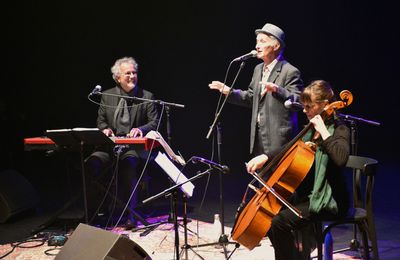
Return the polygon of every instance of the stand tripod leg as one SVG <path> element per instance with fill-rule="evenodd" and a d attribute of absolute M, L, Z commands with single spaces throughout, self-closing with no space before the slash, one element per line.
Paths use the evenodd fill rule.
<path fill-rule="evenodd" d="M 195 251 L 192 247 L 193 246 L 188 245 L 184 245 L 183 247 L 182 245 L 182 250 L 180 254 L 179 259 L 182 259 L 182 254 L 185 253 L 185 257 L 184 259 L 188 260 L 188 251 L 186 250 L 190 249 L 195 255 L 201 259 L 205 260 L 205 258 L 204 258 Z"/>
<path fill-rule="evenodd" d="M 187 212 L 186 197 L 187 196 L 183 195 L 184 205 L 184 243 L 185 249 L 184 247 L 185 253 L 185 259 L 188 259 L 188 251 L 187 231 Z"/>
<path fill-rule="evenodd" d="M 184 223 L 184 245 L 182 246 L 182 250 L 179 258 L 181 258 L 182 254 L 185 253 L 185 259 L 188 259 L 188 249 L 191 249 L 193 253 L 202 259 L 205 259 L 197 253 L 188 243 L 187 238 L 187 202 L 186 197 L 187 196 L 183 195 L 184 213 L 183 221 Z"/>
<path fill-rule="evenodd" d="M 135 218 L 143 224 L 143 225 L 147 226 L 151 223 L 148 222 L 140 215 L 135 211 L 129 207 L 127 208 L 128 210 L 134 217 Z"/>
<path fill-rule="evenodd" d="M 81 168 L 82 180 L 82 184 L 83 198 L 84 208 L 85 222 L 87 225 L 88 221 L 88 208 L 87 199 L 86 184 L 86 180 L 85 167 L 84 163 L 83 152 L 84 143 L 85 142 L 81 141 L 80 150 Z"/>
<path fill-rule="evenodd" d="M 175 238 L 175 249 L 176 259 L 179 260 L 179 238 L 178 225 L 177 216 L 178 212 L 177 207 L 177 195 L 175 190 L 173 193 L 173 198 L 174 214 L 173 218 L 174 222 Z"/>
<path fill-rule="evenodd" d="M 223 186 L 222 173 L 219 174 L 220 190 L 220 206 L 221 230 L 221 234 L 218 241 L 222 246 L 224 251 L 225 258 L 228 259 L 227 249 L 226 248 L 226 244 L 228 241 L 228 239 L 225 233 L 224 220 L 224 209 L 223 190 Z M 217 126 L 218 132 L 220 132 L 219 125 Z M 220 145 L 217 146 L 220 147 Z"/>
<path fill-rule="evenodd" d="M 170 224 L 171 222 L 168 217 L 168 219 L 167 221 L 163 221 L 147 225 L 143 227 L 135 228 L 132 229 L 132 232 L 135 232 L 144 229 L 146 229 L 147 230 L 143 232 L 139 235 L 142 236 L 140 237 L 148 235 L 151 232 L 156 228 L 161 225 L 166 224 Z M 191 233 L 196 234 L 195 232 L 189 229 L 188 229 Z M 178 219 L 178 223 L 180 221 L 182 221 Z M 177 224 L 181 226 L 183 225 L 181 224 Z M 172 220 L 173 222 L 173 217 Z"/>

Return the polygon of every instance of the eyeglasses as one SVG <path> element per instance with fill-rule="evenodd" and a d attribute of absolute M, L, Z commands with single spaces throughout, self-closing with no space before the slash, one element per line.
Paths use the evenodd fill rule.
<path fill-rule="evenodd" d="M 126 76 L 135 75 L 137 74 L 137 71 L 128 71 L 130 72 L 126 72 L 122 75 Z"/>
<path fill-rule="evenodd" d="M 317 105 L 316 103 L 313 103 L 309 104 L 303 104 L 303 107 L 305 110 L 309 110 L 313 108 Z"/>
<path fill-rule="evenodd" d="M 315 108 L 316 106 L 321 104 L 324 103 L 329 102 L 326 100 L 322 100 L 324 101 L 318 101 L 307 104 L 303 104 L 303 108 L 307 110 L 309 110 Z"/>

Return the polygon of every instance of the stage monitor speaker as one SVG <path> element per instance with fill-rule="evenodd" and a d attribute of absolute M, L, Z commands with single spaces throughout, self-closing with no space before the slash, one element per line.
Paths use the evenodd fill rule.
<path fill-rule="evenodd" d="M 39 198 L 36 192 L 33 187 L 26 178 L 16 171 L 11 169 L 9 170 L 1 171 L 0 174 L 0 223 L 4 223 L 12 217 L 27 210 L 32 209 L 38 204 Z"/>
<path fill-rule="evenodd" d="M 78 226 L 57 255 L 55 259 L 58 260 L 86 259 L 95 260 L 103 259 L 110 260 L 118 259 L 125 260 L 138 259 L 151 260 L 151 258 L 145 251 L 145 250 L 133 241 L 126 237 L 118 234 L 81 223 Z"/>

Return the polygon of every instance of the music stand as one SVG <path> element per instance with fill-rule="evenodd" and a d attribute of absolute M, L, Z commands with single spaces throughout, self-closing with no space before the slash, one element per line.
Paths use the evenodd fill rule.
<path fill-rule="evenodd" d="M 163 153 L 159 153 L 159 159 L 156 158 L 156 161 L 172 179 L 177 184 L 168 188 L 162 192 L 144 200 L 143 205 L 158 198 L 172 194 L 173 198 L 173 217 L 175 236 L 175 241 L 174 245 L 175 247 L 176 259 L 179 259 L 180 255 L 179 250 L 179 238 L 177 214 L 177 197 L 176 193 L 178 188 L 183 192 L 184 200 L 185 214 L 186 214 L 186 198 L 192 196 L 194 186 L 191 182 L 194 180 L 199 178 L 208 173 L 213 169 L 210 168 L 203 172 L 201 172 L 194 176 L 188 179 L 175 167 Z M 187 219 L 186 215 L 184 217 L 184 225 L 185 243 L 184 248 L 187 256 L 187 249 L 192 249 L 187 243 Z M 200 257 L 194 250 L 193 252 Z M 156 225 L 160 225 L 157 222 Z"/>
<path fill-rule="evenodd" d="M 188 179 L 185 176 L 168 158 L 163 152 L 159 152 L 154 161 L 166 172 L 169 177 L 171 183 L 182 184 L 180 187 L 182 191 L 187 197 L 191 197 L 193 193 L 194 187 L 193 183 L 187 182 Z M 151 224 L 148 225 L 142 228 L 135 228 L 131 230 L 134 232 L 143 229 L 147 228 L 147 230 L 141 233 L 140 236 L 144 236 L 150 233 L 154 229 L 158 226 L 163 224 L 170 223 L 174 220 L 175 216 L 173 203 L 174 205 L 176 198 L 174 198 L 175 194 L 172 192 L 171 202 L 172 202 L 171 206 L 172 208 L 167 221 L 163 221 Z M 160 139 L 157 139 L 161 145 L 165 146 L 162 141 L 160 142 Z M 155 138 L 151 134 L 149 138 Z M 166 149 L 168 153 L 168 149 Z M 154 131 L 151 132 L 155 133 Z"/>
<path fill-rule="evenodd" d="M 82 180 L 83 201 L 84 205 L 84 211 L 85 223 L 88 223 L 88 216 L 87 195 L 86 188 L 84 160 L 83 149 L 85 145 L 114 145 L 113 141 L 109 138 L 101 131 L 97 128 L 74 128 L 72 129 L 63 129 L 47 130 L 46 135 L 58 145 L 61 146 L 75 146 L 79 145 L 80 151 L 81 170 Z"/>
<path fill-rule="evenodd" d="M 184 176 L 167 157 L 164 153 L 159 153 L 155 159 L 155 160 L 159 165 L 169 176 L 170 186 L 174 185 L 174 183 L 178 183 L 187 179 Z M 169 144 L 167 143 L 159 132 L 152 130 L 146 134 L 146 138 L 148 138 L 157 141 L 164 149 L 170 159 L 183 166 L 187 163 L 185 161 L 181 156 L 175 154 Z M 174 199 L 171 195 L 170 204 L 170 210 L 168 214 L 168 220 L 146 225 L 147 230 L 141 233 L 140 236 L 145 236 L 153 230 L 159 225 L 170 223 L 172 223 L 174 219 L 174 209 L 173 205 L 174 203 Z M 194 186 L 188 183 L 183 187 L 185 193 L 190 193 L 190 195 L 187 194 L 187 196 L 191 197 L 193 192 Z M 143 228 L 136 228 L 132 231 L 136 231 Z"/>
<path fill-rule="evenodd" d="M 72 133 L 72 129 L 56 129 L 52 130 L 46 130 L 46 136 L 52 140 L 57 146 L 66 147 L 75 146 L 79 145 L 79 141 L 74 137 Z"/>

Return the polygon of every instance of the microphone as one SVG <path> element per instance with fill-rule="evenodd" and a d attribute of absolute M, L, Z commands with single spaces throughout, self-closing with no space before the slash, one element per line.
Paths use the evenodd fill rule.
<path fill-rule="evenodd" d="M 205 164 L 217 170 L 218 170 L 223 173 L 227 173 L 229 172 L 229 168 L 228 166 L 219 164 L 201 157 L 194 156 L 193 155 L 192 160 L 194 163 L 200 162 Z"/>
<path fill-rule="evenodd" d="M 239 61 L 243 61 L 253 57 L 256 57 L 257 53 L 257 51 L 256 50 L 252 50 L 252 51 L 246 54 L 241 56 L 234 59 L 233 62 Z"/>
<path fill-rule="evenodd" d="M 290 99 L 289 99 L 284 102 L 284 106 L 289 109 L 296 111 L 300 111 L 303 110 L 304 107 L 303 106 L 301 103 L 294 101 L 293 101 Z"/>
<path fill-rule="evenodd" d="M 96 85 L 95 87 L 89 95 L 90 96 L 99 94 L 97 93 L 100 92 L 102 88 L 100 85 Z"/>

